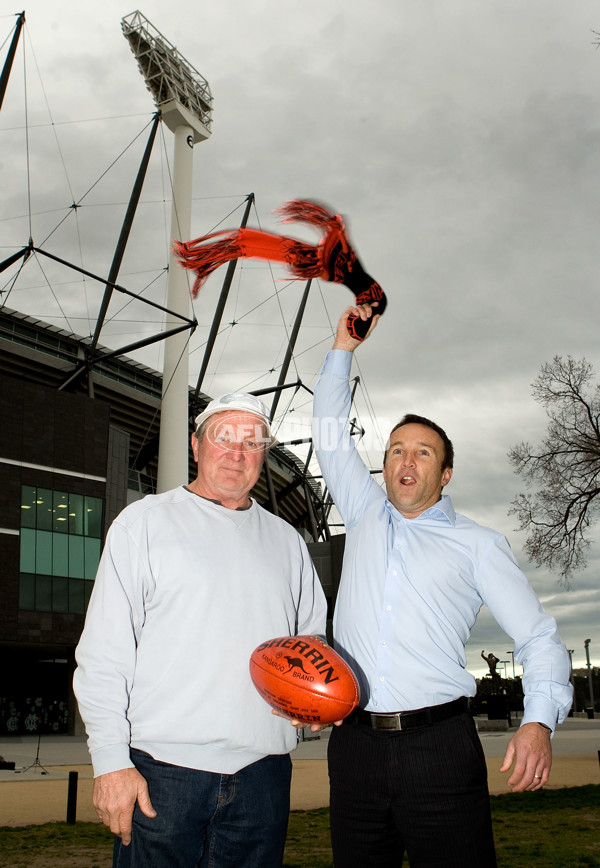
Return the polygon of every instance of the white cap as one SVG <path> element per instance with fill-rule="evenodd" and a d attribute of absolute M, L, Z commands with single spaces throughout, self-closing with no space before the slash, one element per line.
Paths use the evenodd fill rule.
<path fill-rule="evenodd" d="M 200 414 L 195 419 L 196 430 L 207 418 L 216 413 L 227 411 L 240 411 L 255 414 L 265 423 L 269 438 L 273 436 L 270 428 L 270 424 L 267 407 L 260 399 L 249 393 L 230 393 L 212 400 Z"/>

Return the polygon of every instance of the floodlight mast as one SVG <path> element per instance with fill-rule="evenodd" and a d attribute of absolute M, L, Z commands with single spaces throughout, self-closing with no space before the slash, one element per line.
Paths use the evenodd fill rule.
<path fill-rule="evenodd" d="M 212 97 L 208 83 L 181 55 L 178 50 L 137 10 L 122 19 L 121 26 L 150 92 L 165 124 L 174 133 L 173 192 L 171 223 L 171 238 L 188 241 L 191 237 L 191 214 L 193 163 L 193 145 L 209 138 L 211 131 Z M 186 333 L 182 332 L 165 340 L 158 463 L 157 491 L 162 492 L 188 482 L 189 359 Z M 190 300 L 187 271 L 178 267 L 170 253 L 168 279 L 168 310 L 189 317 Z M 168 318 L 166 328 L 172 327 Z"/>

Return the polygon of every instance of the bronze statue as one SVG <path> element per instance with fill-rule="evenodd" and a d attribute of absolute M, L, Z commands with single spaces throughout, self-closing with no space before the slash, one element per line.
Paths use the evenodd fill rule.
<path fill-rule="evenodd" d="M 495 680 L 500 680 L 500 677 L 496 670 L 497 664 L 500 660 L 491 652 L 486 656 L 484 651 L 482 649 L 481 656 L 488 664 L 491 678 Z"/>

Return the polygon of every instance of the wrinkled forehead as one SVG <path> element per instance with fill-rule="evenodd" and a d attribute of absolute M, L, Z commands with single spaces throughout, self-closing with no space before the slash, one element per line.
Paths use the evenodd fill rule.
<path fill-rule="evenodd" d="M 408 423 L 392 431 L 388 439 L 386 447 L 386 451 L 395 446 L 415 446 L 426 447 L 430 449 L 434 452 L 441 455 L 445 454 L 445 448 L 443 440 L 439 434 L 433 429 L 428 426 L 417 423 Z"/>
<path fill-rule="evenodd" d="M 222 435 L 233 441 L 242 442 L 248 439 L 259 439 L 264 440 L 268 439 L 268 432 L 266 423 L 261 417 L 255 414 L 243 411 L 232 410 L 216 413 L 208 419 L 205 431 L 211 438 L 218 437 Z"/>

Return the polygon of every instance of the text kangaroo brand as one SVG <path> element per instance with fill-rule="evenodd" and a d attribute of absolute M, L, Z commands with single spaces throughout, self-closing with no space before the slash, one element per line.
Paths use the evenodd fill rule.
<path fill-rule="evenodd" d="M 288 649 L 298 655 L 311 662 L 314 667 L 324 679 L 324 683 L 330 683 L 339 679 L 339 676 L 335 674 L 335 670 L 333 664 L 313 645 L 304 641 L 298 640 L 293 637 L 284 637 L 284 638 L 268 641 L 258 646 L 257 651 L 274 648 L 281 648 Z M 293 658 L 291 656 L 283 656 L 288 661 L 291 669 Z M 325 644 L 321 647 L 326 648 Z"/>

